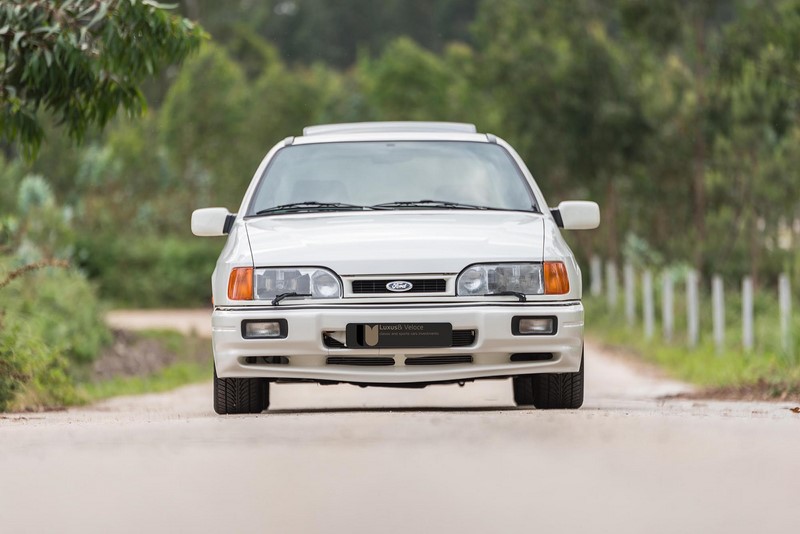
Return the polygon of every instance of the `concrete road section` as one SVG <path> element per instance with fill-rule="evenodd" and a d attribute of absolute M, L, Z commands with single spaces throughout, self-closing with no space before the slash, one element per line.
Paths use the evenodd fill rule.
<path fill-rule="evenodd" d="M 763 533 L 800 531 L 800 417 L 789 404 L 741 403 L 661 400 L 688 387 L 591 344 L 586 347 L 587 399 L 581 410 L 552 412 L 513 408 L 510 381 L 489 381 L 412 390 L 305 385 L 273 385 L 271 411 L 257 416 L 215 416 L 211 407 L 211 383 L 183 388 L 172 393 L 115 399 L 87 408 L 44 414 L 8 414 L 0 417 L 0 532 L 347 532 L 463 532 Z M 205 320 L 206 311 L 191 319 L 181 314 L 180 325 Z"/>

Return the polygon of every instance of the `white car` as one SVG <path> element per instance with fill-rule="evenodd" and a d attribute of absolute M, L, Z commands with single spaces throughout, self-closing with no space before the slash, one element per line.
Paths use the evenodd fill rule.
<path fill-rule="evenodd" d="M 529 170 L 511 146 L 494 135 L 477 133 L 474 125 L 457 123 L 379 122 L 313 126 L 277 144 L 262 161 L 235 215 L 222 208 L 197 209 L 192 216 L 192 232 L 199 236 L 229 235 L 212 276 L 213 303 L 214 407 L 218 414 L 258 413 L 268 408 L 270 382 L 348 383 L 363 386 L 413 387 L 512 377 L 515 403 L 540 408 L 580 408 L 584 398 L 582 274 L 559 229 L 595 229 L 601 220 L 596 202 L 566 201 L 551 211 Z"/>

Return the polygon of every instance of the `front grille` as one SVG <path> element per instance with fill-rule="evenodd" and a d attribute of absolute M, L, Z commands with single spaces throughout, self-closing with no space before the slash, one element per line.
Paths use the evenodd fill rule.
<path fill-rule="evenodd" d="M 470 346 L 475 342 L 476 332 L 475 330 L 453 330 L 451 346 L 454 347 L 461 347 Z M 346 345 L 340 341 L 327 334 L 323 333 L 323 345 L 328 348 L 341 349 L 346 348 Z"/>
<path fill-rule="evenodd" d="M 436 355 L 434 356 L 408 357 L 405 361 L 405 365 L 409 366 L 412 365 L 441 365 L 467 363 L 472 363 L 473 359 L 472 355 Z"/>
<path fill-rule="evenodd" d="M 282 356 L 272 356 L 254 357 L 244 357 L 244 363 L 251 365 L 288 365 L 289 361 L 288 357 Z"/>
<path fill-rule="evenodd" d="M 460 347 L 469 346 L 473 344 L 475 340 L 475 330 L 453 330 L 452 335 L 452 347 Z"/>
<path fill-rule="evenodd" d="M 338 340 L 326 334 L 323 334 L 323 343 L 326 347 L 331 348 L 345 348 L 345 344 Z"/>
<path fill-rule="evenodd" d="M 352 283 L 352 292 L 355 294 L 365 294 L 388 293 L 396 294 L 415 293 L 442 293 L 446 291 L 446 279 L 383 279 L 381 280 L 354 280 Z M 409 281 L 412 285 L 411 289 L 401 292 L 392 292 L 385 286 L 392 281 Z"/>
<path fill-rule="evenodd" d="M 327 357 L 327 365 L 339 365 L 362 366 L 391 366 L 395 363 L 393 358 L 389 357 L 346 357 Z"/>
<path fill-rule="evenodd" d="M 262 362 L 265 364 L 276 365 L 288 365 L 289 361 L 288 357 L 282 356 L 267 356 L 262 358 Z"/>

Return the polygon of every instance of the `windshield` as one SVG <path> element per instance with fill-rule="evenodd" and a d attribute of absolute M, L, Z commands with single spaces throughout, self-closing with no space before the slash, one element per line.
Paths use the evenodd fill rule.
<path fill-rule="evenodd" d="M 247 215 L 262 213 L 284 213 L 282 209 L 270 209 L 300 203 L 304 211 L 348 209 L 385 205 L 381 209 L 440 208 L 457 208 L 456 204 L 479 206 L 494 209 L 536 211 L 535 202 L 521 172 L 506 150 L 495 144 L 472 142 L 434 141 L 346 142 L 288 146 L 280 150 L 273 159 L 262 177 Z M 424 199 L 427 203 L 415 204 Z"/>

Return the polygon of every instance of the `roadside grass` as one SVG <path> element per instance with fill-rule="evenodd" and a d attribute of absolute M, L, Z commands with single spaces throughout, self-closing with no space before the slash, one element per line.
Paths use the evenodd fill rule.
<path fill-rule="evenodd" d="M 672 377 L 698 385 L 709 390 L 739 391 L 766 398 L 781 398 L 800 395 L 800 363 L 797 358 L 800 347 L 796 345 L 788 354 L 781 348 L 777 304 L 763 298 L 756 304 L 756 344 L 752 352 L 741 349 L 741 335 L 739 319 L 740 301 L 731 298 L 726 311 L 726 343 L 723 351 L 718 352 L 713 342 L 710 307 L 701 306 L 700 341 L 694 349 L 687 346 L 686 319 L 681 307 L 683 303 L 681 298 L 676 298 L 676 324 L 671 341 L 664 341 L 661 329 L 660 310 L 656 310 L 656 319 L 654 337 L 646 341 L 640 311 L 633 327 L 626 324 L 622 301 L 616 311 L 611 311 L 603 298 L 585 298 L 587 336 L 607 345 L 631 351 L 643 359 L 659 365 Z M 795 332 L 800 324 L 795 320 Z"/>
<path fill-rule="evenodd" d="M 117 396 L 164 392 L 186 385 L 209 380 L 213 372 L 213 367 L 210 352 L 209 340 L 199 338 L 195 336 L 187 336 L 178 332 L 167 330 L 144 330 L 136 333 L 137 338 L 155 340 L 166 350 L 176 355 L 176 361 L 155 372 L 142 376 L 120 376 L 104 380 L 95 381 L 85 378 L 78 383 L 78 391 L 82 404 L 93 402 Z"/>
<path fill-rule="evenodd" d="M 137 395 L 149 393 L 156 393 L 168 391 L 186 385 L 209 380 L 212 375 L 212 365 L 209 361 L 207 364 L 189 363 L 177 363 L 169 366 L 154 374 L 144 377 L 119 377 L 114 379 L 93 383 L 81 384 L 79 391 L 84 395 L 84 403 L 93 402 L 117 396 Z"/>

